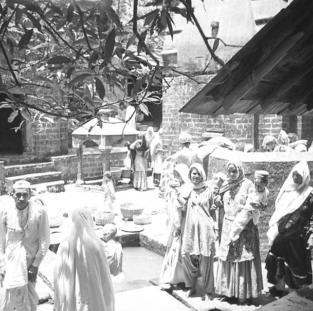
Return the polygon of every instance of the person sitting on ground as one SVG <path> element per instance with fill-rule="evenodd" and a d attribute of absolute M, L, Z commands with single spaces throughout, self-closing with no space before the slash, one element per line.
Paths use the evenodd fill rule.
<path fill-rule="evenodd" d="M 57 252 L 56 261 L 54 269 L 54 305 L 55 311 L 99 310 L 114 311 L 115 307 L 114 294 L 109 268 L 103 243 L 98 237 L 94 229 L 94 225 L 91 213 L 84 207 L 77 207 L 70 211 L 70 212 L 64 239 L 61 243 Z"/>
<path fill-rule="evenodd" d="M 109 266 L 110 270 L 110 272 L 114 277 L 123 272 L 122 271 L 123 255 L 122 246 L 117 237 L 117 228 L 115 224 L 106 224 L 103 228 L 101 240 L 106 243 L 105 244 L 105 249 Z"/>
<path fill-rule="evenodd" d="M 290 144 L 294 142 L 298 141 L 298 135 L 295 133 L 288 133 L 289 143 Z"/>

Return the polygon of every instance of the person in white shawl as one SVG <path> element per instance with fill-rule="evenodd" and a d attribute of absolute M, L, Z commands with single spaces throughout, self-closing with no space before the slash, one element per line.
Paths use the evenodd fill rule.
<path fill-rule="evenodd" d="M 86 208 L 80 207 L 71 210 L 68 226 L 68 230 L 65 234 L 65 238 L 60 245 L 57 254 L 57 258 L 54 271 L 54 286 L 55 294 L 54 303 L 55 311 L 76 311 L 80 310 L 97 311 L 114 311 L 115 307 L 113 288 L 106 256 L 105 248 L 103 243 L 97 236 L 93 227 L 93 220 L 89 211 Z"/>
<path fill-rule="evenodd" d="M 283 296 L 286 283 L 292 290 L 311 283 L 312 279 L 311 258 L 309 248 L 313 245 L 312 241 L 313 199 L 312 187 L 309 186 L 310 178 L 310 172 L 307 162 L 301 161 L 293 168 L 281 189 L 277 197 L 275 204 L 275 210 L 269 222 L 269 229 L 267 234 L 271 247 L 266 259 L 266 268 L 268 272 L 268 281 L 276 286 L 270 288 L 270 293 L 275 296 Z"/>

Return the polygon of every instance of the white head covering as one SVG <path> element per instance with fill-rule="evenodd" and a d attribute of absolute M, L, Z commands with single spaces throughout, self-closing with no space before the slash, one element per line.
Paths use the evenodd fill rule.
<path fill-rule="evenodd" d="M 199 189 L 204 187 L 206 184 L 206 175 L 205 171 L 203 167 L 200 163 L 195 163 L 191 165 L 189 169 L 189 174 L 188 174 L 190 181 L 191 179 L 191 174 L 192 170 L 196 169 L 201 176 L 202 178 L 202 182 L 201 182 L 197 185 L 193 184 L 193 188 L 195 189 Z"/>
<path fill-rule="evenodd" d="M 102 241 L 98 238 L 93 227 L 93 220 L 91 214 L 86 208 L 79 207 L 72 210 L 70 214 L 68 233 L 58 249 L 54 273 L 55 305 L 56 310 L 77 311 L 77 301 L 80 301 L 80 309 L 114 311 L 114 297 L 112 284 L 104 246 Z"/>
<path fill-rule="evenodd" d="M 24 180 L 18 180 L 20 181 L 16 181 L 13 186 L 13 190 L 15 191 L 19 190 L 24 191 L 30 191 L 31 189 L 31 185 L 28 181 Z"/>
<path fill-rule="evenodd" d="M 181 132 L 178 139 L 179 139 L 179 143 L 182 144 L 187 143 L 191 143 L 192 139 L 191 135 L 185 132 Z"/>
<path fill-rule="evenodd" d="M 182 179 L 184 183 L 188 183 L 189 181 L 189 176 L 188 178 L 189 173 L 189 169 L 187 165 L 182 163 L 178 164 L 174 167 L 174 172 L 178 173 L 181 178 Z"/>
<path fill-rule="evenodd" d="M 287 133 L 283 130 L 281 130 L 278 136 L 278 139 L 277 140 L 279 144 L 284 145 L 288 145 L 289 143 L 289 138 Z"/>
<path fill-rule="evenodd" d="M 297 164 L 294 167 L 291 171 L 281 189 L 276 199 L 275 206 L 275 210 L 269 222 L 270 227 L 267 234 L 271 245 L 278 234 L 278 224 L 279 220 L 286 215 L 290 214 L 297 210 L 304 202 L 313 189 L 309 186 L 310 178 L 310 173 L 308 165 L 306 161 L 302 161 Z M 295 171 L 302 176 L 302 182 L 300 186 L 296 184 L 293 179 L 293 174 Z"/>

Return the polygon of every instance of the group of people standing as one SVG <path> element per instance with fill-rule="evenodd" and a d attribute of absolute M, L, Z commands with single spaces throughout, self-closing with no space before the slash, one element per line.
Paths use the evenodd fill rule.
<path fill-rule="evenodd" d="M 127 144 L 128 149 L 128 153 L 126 158 L 124 164 L 126 168 L 131 169 L 132 173 L 132 179 L 133 185 L 135 190 L 143 191 L 147 190 L 148 186 L 147 179 L 147 172 L 149 164 L 153 170 L 153 181 L 155 186 L 159 186 L 162 169 L 163 158 L 163 154 L 162 129 L 155 133 L 152 127 L 149 127 L 145 133 L 138 135 L 138 139 L 133 142 Z"/>
<path fill-rule="evenodd" d="M 160 282 L 166 290 L 183 283 L 188 290 L 188 295 L 194 294 L 199 286 L 203 299 L 211 298 L 216 294 L 241 303 L 246 303 L 260 295 L 263 287 L 258 227 L 260 214 L 268 205 L 268 173 L 264 171 L 255 171 L 254 182 L 246 178 L 240 161 L 230 160 L 226 167 L 226 174 L 217 174 L 213 180 L 207 182 L 203 167 L 199 163 L 175 165 L 170 183 L 170 189 L 167 197 L 169 201 L 170 231 L 167 248 L 161 271 Z M 307 162 L 300 162 L 293 169 L 282 188 L 276 200 L 274 213 L 271 218 L 268 233 L 270 248 L 266 260 L 266 268 L 268 272 L 268 281 L 275 285 L 269 290 L 273 296 L 282 296 L 285 292 L 285 283 L 291 290 L 312 282 L 310 252 L 309 248 L 313 246 L 313 222 L 313 192 L 309 185 L 310 174 Z"/>

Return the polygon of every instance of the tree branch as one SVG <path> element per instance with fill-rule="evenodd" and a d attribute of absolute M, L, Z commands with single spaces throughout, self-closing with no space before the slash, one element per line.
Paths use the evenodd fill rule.
<path fill-rule="evenodd" d="M 84 24 L 83 13 L 81 9 L 77 4 L 75 0 L 74 1 L 74 2 L 77 8 L 80 18 L 81 25 L 82 29 L 85 39 L 86 42 L 89 49 L 92 50 L 93 50 L 90 44 L 86 31 Z"/>
<path fill-rule="evenodd" d="M 44 22 L 48 25 L 51 30 L 61 41 L 78 55 L 82 57 L 83 58 L 88 61 L 88 58 L 83 55 L 80 51 L 76 49 L 65 40 L 54 28 L 51 24 L 45 17 L 43 14 L 40 14 L 40 16 Z"/>
<path fill-rule="evenodd" d="M 181 0 L 181 1 L 186 7 L 186 9 L 190 11 L 190 15 L 198 30 L 209 52 L 214 60 L 223 67 L 225 65 L 223 61 L 216 55 L 208 42 L 207 37 L 204 33 L 202 28 L 198 20 L 194 14 L 194 11 L 192 7 L 189 8 L 189 7 L 186 2 L 186 0 Z"/>
<path fill-rule="evenodd" d="M 14 79 L 16 84 L 19 86 L 21 86 L 19 81 L 18 80 L 12 67 L 9 59 L 5 49 L 2 43 L 2 40 L 0 40 L 0 47 L 6 60 L 8 66 L 11 74 Z"/>
<path fill-rule="evenodd" d="M 156 57 L 150 50 L 147 46 L 144 40 L 143 40 L 138 32 L 137 28 L 138 10 L 137 12 L 138 6 L 138 0 L 134 0 L 133 13 L 133 32 L 137 38 L 139 42 L 142 46 L 147 54 L 156 62 L 157 66 L 159 66 L 159 61 Z"/>

